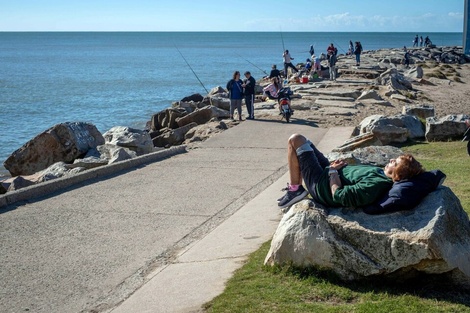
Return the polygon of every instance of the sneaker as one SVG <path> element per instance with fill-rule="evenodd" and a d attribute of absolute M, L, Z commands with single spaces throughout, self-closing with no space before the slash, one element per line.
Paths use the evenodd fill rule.
<path fill-rule="evenodd" d="M 293 204 L 298 202 L 304 198 L 308 193 L 301 184 L 297 191 L 290 191 L 288 190 L 282 199 L 278 202 L 278 206 L 282 208 L 284 208 L 292 205 Z"/>
<path fill-rule="evenodd" d="M 281 189 L 281 191 L 286 191 L 286 193 L 289 189 L 289 184 L 288 182 L 286 187 Z M 282 196 L 275 201 L 279 202 L 286 196 L 284 195 Z"/>

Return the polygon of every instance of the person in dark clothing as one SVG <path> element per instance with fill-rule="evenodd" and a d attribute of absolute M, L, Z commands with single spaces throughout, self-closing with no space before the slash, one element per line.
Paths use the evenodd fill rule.
<path fill-rule="evenodd" d="M 279 69 L 278 71 L 276 64 L 272 65 L 272 67 L 269 77 L 269 79 L 271 79 L 275 77 L 278 78 L 281 76 L 280 73 Z"/>
<path fill-rule="evenodd" d="M 256 80 L 252 77 L 250 72 L 246 71 L 244 74 L 246 79 L 245 78 L 243 86 L 244 88 L 245 104 L 247 109 L 248 115 L 247 119 L 249 119 L 253 120 L 254 118 L 254 100 L 255 90 Z"/>
<path fill-rule="evenodd" d="M 348 165 L 344 160 L 336 160 L 330 163 L 326 157 L 305 137 L 299 134 L 293 134 L 288 141 L 288 162 L 290 178 L 286 194 L 278 200 L 278 207 L 285 208 L 301 200 L 309 193 L 316 202 L 331 207 L 344 207 L 363 208 L 373 204 L 384 196 L 391 188 L 394 182 L 408 179 L 424 172 L 421 164 L 410 155 L 403 155 L 390 161 L 383 169 L 375 166 L 363 165 Z M 302 179 L 306 185 L 307 191 L 302 185 Z"/>
<path fill-rule="evenodd" d="M 356 57 L 356 66 L 360 66 L 360 56 L 362 52 L 362 47 L 361 43 L 357 41 L 355 44 L 354 53 Z"/>
<path fill-rule="evenodd" d="M 315 46 L 311 45 L 309 50 L 310 56 L 312 56 L 316 53 L 314 51 L 314 47 Z"/>

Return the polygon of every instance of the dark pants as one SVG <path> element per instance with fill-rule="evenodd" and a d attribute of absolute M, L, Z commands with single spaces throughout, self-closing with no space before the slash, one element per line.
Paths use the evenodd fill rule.
<path fill-rule="evenodd" d="M 287 79 L 288 75 L 288 69 L 289 67 L 293 69 L 296 72 L 298 72 L 297 68 L 290 62 L 291 63 L 284 63 L 284 74 Z"/>
<path fill-rule="evenodd" d="M 249 94 L 245 95 L 245 102 L 249 118 L 254 118 L 254 94 Z"/>
<path fill-rule="evenodd" d="M 310 147 L 312 147 L 313 151 L 306 151 L 297 156 L 298 158 L 301 171 L 302 177 L 309 192 L 314 199 L 318 200 L 315 190 L 320 178 L 325 168 L 331 164 L 326 157 L 310 142 Z"/>

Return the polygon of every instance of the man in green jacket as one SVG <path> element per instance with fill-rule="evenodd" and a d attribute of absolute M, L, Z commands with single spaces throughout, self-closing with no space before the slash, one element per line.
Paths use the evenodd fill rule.
<path fill-rule="evenodd" d="M 294 134 L 288 140 L 288 160 L 290 175 L 290 183 L 286 189 L 286 194 L 278 200 L 279 207 L 285 208 L 301 200 L 309 193 L 315 201 L 330 207 L 365 207 L 380 199 L 393 185 L 393 174 L 397 164 L 401 161 L 400 157 L 390 161 L 384 169 L 375 166 L 363 165 L 349 165 L 340 159 L 330 163 L 326 157 L 306 138 L 299 134 Z M 302 178 L 306 186 L 306 191 L 302 185 Z"/>

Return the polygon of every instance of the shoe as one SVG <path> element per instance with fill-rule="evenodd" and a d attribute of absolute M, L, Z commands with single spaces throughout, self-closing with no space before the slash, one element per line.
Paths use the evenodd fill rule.
<path fill-rule="evenodd" d="M 278 202 L 278 206 L 282 208 L 284 208 L 296 203 L 303 199 L 308 193 L 301 184 L 297 191 L 290 191 L 288 190 L 282 199 Z"/>
<path fill-rule="evenodd" d="M 288 182 L 286 187 L 281 189 L 281 191 L 288 191 L 289 189 L 289 184 Z M 284 195 L 282 196 L 275 201 L 279 202 L 286 196 Z"/>

